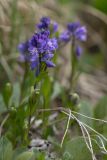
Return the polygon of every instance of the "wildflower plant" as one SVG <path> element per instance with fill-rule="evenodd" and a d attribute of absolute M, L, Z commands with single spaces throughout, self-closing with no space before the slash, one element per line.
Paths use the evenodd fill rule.
<path fill-rule="evenodd" d="M 75 89 L 74 84 L 76 76 L 78 60 L 81 55 L 83 50 L 79 42 L 83 42 L 87 40 L 87 31 L 86 27 L 77 22 L 68 24 L 64 32 L 59 33 L 57 37 L 55 36 L 58 31 L 58 24 L 50 19 L 49 17 L 42 17 L 39 22 L 36 26 L 35 31 L 30 38 L 23 42 L 18 45 L 18 49 L 20 53 L 19 61 L 25 63 L 25 72 L 20 86 L 17 84 L 13 85 L 9 83 L 7 83 L 4 89 L 3 96 L 0 97 L 0 103 L 3 102 L 4 109 L 1 115 L 4 119 L 0 126 L 0 137 L 2 137 L 0 141 L 0 152 L 4 160 L 18 160 L 22 159 L 24 160 L 29 159 L 33 160 L 37 159 L 52 159 L 48 151 L 42 152 L 38 152 L 43 149 L 46 150 L 46 147 L 50 145 L 47 142 L 42 148 L 41 143 L 36 148 L 33 140 L 32 142 L 31 129 L 38 119 L 41 126 L 41 137 L 47 138 L 51 135 L 52 137 L 52 130 L 55 130 L 57 133 L 55 126 L 50 129 L 50 125 L 60 121 L 60 120 L 68 118 L 65 131 L 63 136 L 61 138 L 61 144 L 55 147 L 62 151 L 58 151 L 58 156 L 65 160 L 66 158 L 70 159 L 74 158 L 74 160 L 82 160 L 86 159 L 86 157 L 93 160 L 97 160 L 95 153 L 99 153 L 99 147 L 102 154 L 107 154 L 107 151 L 105 145 L 107 143 L 107 139 L 102 134 L 97 131 L 91 126 L 81 120 L 80 117 L 84 117 L 91 120 L 98 121 L 103 123 L 107 123 L 107 121 L 97 118 L 95 118 L 79 113 L 81 103 L 79 100 L 79 96 L 75 93 Z M 57 53 L 57 57 L 58 55 L 59 46 L 63 46 L 62 44 L 66 45 L 69 41 L 71 45 L 71 68 L 70 85 L 70 89 L 64 92 L 64 88 L 60 86 L 60 93 L 54 93 L 54 88 L 56 84 L 53 79 L 50 75 L 48 71 L 49 68 L 55 68 L 57 65 L 54 58 Z M 82 143 L 82 147 L 85 146 L 86 153 L 78 158 L 79 153 L 75 154 L 76 150 L 74 151 L 72 147 L 75 146 L 69 141 L 66 146 L 65 142 L 70 125 L 71 127 L 75 125 L 77 128 L 76 124 L 78 124 L 82 136 L 78 138 L 76 142 L 80 142 L 76 144 L 77 149 Z M 55 94 L 58 99 L 61 94 L 61 101 L 58 107 L 54 107 L 55 102 L 56 104 Z M 2 144 L 8 144 L 8 148 L 2 151 L 4 149 Z M 52 122 L 54 116 L 58 118 L 56 121 Z M 56 112 L 56 114 L 50 117 L 51 112 Z M 22 148 L 22 151 L 17 150 L 18 147 Z M 69 99 L 69 95 L 71 92 L 71 99 Z M 63 99 L 65 99 L 65 103 L 63 103 Z M 70 147 L 73 150 L 69 151 Z M 52 102 L 52 108 L 50 106 Z M 16 150 L 13 151 L 14 147 Z M 37 140 L 36 143 L 40 141 Z M 94 135 L 91 134 L 94 133 Z M 30 145 L 33 144 L 33 146 Z"/>
<path fill-rule="evenodd" d="M 72 81 L 75 81 L 75 75 L 74 75 L 76 71 L 76 66 L 78 62 L 77 62 L 79 57 L 80 57 L 83 51 L 83 50 L 79 43 L 81 42 L 85 42 L 87 39 L 87 30 L 85 26 L 80 26 L 82 25 L 78 22 L 73 22 L 75 23 L 68 23 L 67 27 L 66 27 L 67 29 L 63 32 L 60 34 L 59 38 L 60 44 L 61 42 L 66 43 L 71 42 L 71 69 L 72 69 L 70 81 L 71 84 L 70 89 L 74 88 L 73 87 L 73 83 L 75 83 Z"/>

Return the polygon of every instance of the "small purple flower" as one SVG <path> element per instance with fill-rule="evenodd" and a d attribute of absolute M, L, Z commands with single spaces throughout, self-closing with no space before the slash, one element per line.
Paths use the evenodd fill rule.
<path fill-rule="evenodd" d="M 28 46 L 28 41 L 21 43 L 18 45 L 18 49 L 20 53 L 21 53 L 19 59 L 21 60 L 19 61 L 23 61 L 22 62 L 27 60 Z"/>
<path fill-rule="evenodd" d="M 56 66 L 53 62 L 49 60 L 45 60 L 45 62 L 48 68 L 49 67 L 55 67 Z"/>
<path fill-rule="evenodd" d="M 50 18 L 48 17 L 43 17 L 39 20 L 43 23 L 49 25 L 50 23 Z"/>
<path fill-rule="evenodd" d="M 29 48 L 32 48 L 33 51 L 38 52 L 38 55 L 40 53 L 44 53 L 46 49 L 47 41 L 48 41 L 50 32 L 46 30 L 47 31 L 41 31 L 37 33 L 34 34 L 29 41 Z"/>
<path fill-rule="evenodd" d="M 53 31 L 56 32 L 58 31 L 58 23 L 54 22 L 53 23 Z"/>
<path fill-rule="evenodd" d="M 39 59 L 39 56 L 38 51 L 36 47 L 29 46 L 29 50 L 28 48 L 29 52 L 29 61 L 32 62 L 37 61 L 35 60 Z"/>
<path fill-rule="evenodd" d="M 28 41 L 27 41 L 23 43 L 20 43 L 18 46 L 18 50 L 22 53 L 24 53 L 28 51 Z"/>
<path fill-rule="evenodd" d="M 75 36 L 77 40 L 82 41 L 86 41 L 87 39 L 87 32 L 86 27 L 82 26 L 82 27 L 77 28 L 75 32 Z"/>
<path fill-rule="evenodd" d="M 44 54 L 41 60 L 44 61 L 48 59 L 52 59 L 54 55 L 55 54 L 50 53 L 46 53 L 48 54 Z"/>
<path fill-rule="evenodd" d="M 55 51 L 58 47 L 57 39 L 55 38 L 51 38 L 53 39 L 49 39 L 47 43 L 47 48 L 49 51 L 50 52 Z"/>
<path fill-rule="evenodd" d="M 70 39 L 70 35 L 68 31 L 67 30 L 65 31 L 64 32 L 60 34 L 59 39 L 61 41 L 68 42 Z"/>
<path fill-rule="evenodd" d="M 40 19 L 40 23 L 35 26 L 40 30 L 51 30 L 53 34 L 54 33 L 57 32 L 58 28 L 58 24 L 56 22 L 52 21 L 51 21 L 49 17 L 43 17 Z"/>
<path fill-rule="evenodd" d="M 87 37 L 87 31 L 85 26 L 81 26 L 79 22 L 74 22 L 76 23 L 69 23 L 67 26 L 67 28 L 69 32 L 69 35 L 70 33 L 72 37 L 73 35 L 75 39 L 81 41 L 86 41 Z"/>
<path fill-rule="evenodd" d="M 43 17 L 40 19 L 40 23 L 38 25 L 37 23 L 37 28 L 41 30 L 44 29 L 48 29 L 48 28 L 50 24 L 50 18 L 48 17 Z"/>
<path fill-rule="evenodd" d="M 80 27 L 80 23 L 79 22 L 75 22 L 73 23 L 68 23 L 67 27 L 68 31 L 73 33 L 73 31 L 74 33 L 76 29 Z"/>
<path fill-rule="evenodd" d="M 87 31 L 85 26 L 81 26 L 79 22 L 74 22 L 76 23 L 68 23 L 67 28 L 67 30 L 60 34 L 59 39 L 66 42 L 69 41 L 72 37 L 73 36 L 76 40 L 81 41 L 86 41 L 87 39 Z"/>
<path fill-rule="evenodd" d="M 82 49 L 78 44 L 79 41 L 82 42 L 87 40 L 87 31 L 85 26 L 81 26 L 79 22 L 76 22 L 72 23 L 68 23 L 67 27 L 67 31 L 66 29 L 63 33 L 60 34 L 59 39 L 60 44 L 61 42 L 65 42 L 65 43 L 70 41 L 71 40 L 75 42 L 75 44 L 74 44 L 76 49 L 75 50 L 77 56 L 80 56 L 82 52 Z"/>
<path fill-rule="evenodd" d="M 83 51 L 82 47 L 81 47 L 78 45 L 77 44 L 75 51 L 75 52 L 78 58 L 79 57 L 80 57 Z"/>

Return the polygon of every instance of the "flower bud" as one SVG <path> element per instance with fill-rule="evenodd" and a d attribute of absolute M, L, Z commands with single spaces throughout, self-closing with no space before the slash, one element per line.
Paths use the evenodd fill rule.
<path fill-rule="evenodd" d="M 11 111 L 16 112 L 17 112 L 17 111 L 16 107 L 12 106 L 11 109 Z"/>
<path fill-rule="evenodd" d="M 70 99 L 73 104 L 74 105 L 78 105 L 79 103 L 79 99 L 80 101 L 79 95 L 76 93 L 71 93 L 70 95 Z"/>

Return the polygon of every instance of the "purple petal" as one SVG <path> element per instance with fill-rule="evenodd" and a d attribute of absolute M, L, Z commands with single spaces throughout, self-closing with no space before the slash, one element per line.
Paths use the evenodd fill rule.
<path fill-rule="evenodd" d="M 54 54 L 48 53 L 50 54 L 46 53 L 42 58 L 43 61 L 47 59 L 49 59 L 53 58 Z"/>
<path fill-rule="evenodd" d="M 31 70 L 33 70 L 39 65 L 39 61 L 34 61 L 30 63 Z"/>
<path fill-rule="evenodd" d="M 45 23 L 49 25 L 50 23 L 50 18 L 48 17 L 43 17 L 39 20 L 43 23 Z"/>
<path fill-rule="evenodd" d="M 19 59 L 20 62 L 25 62 L 25 58 L 26 59 L 24 55 L 22 54 L 20 54 Z"/>
<path fill-rule="evenodd" d="M 57 32 L 58 28 L 58 23 L 54 22 L 53 25 L 53 31 L 56 32 Z"/>
<path fill-rule="evenodd" d="M 67 28 L 70 32 L 74 32 L 79 26 L 80 28 L 80 23 L 79 22 L 75 22 L 73 23 L 68 23 Z"/>
<path fill-rule="evenodd" d="M 79 28 L 75 31 L 75 35 L 78 40 L 82 41 L 86 41 L 87 39 L 87 32 L 86 27 L 83 26 Z"/>
<path fill-rule="evenodd" d="M 53 51 L 57 49 L 58 47 L 57 39 L 55 38 L 51 38 L 53 39 L 49 39 L 47 43 L 47 46 L 49 51 Z"/>
<path fill-rule="evenodd" d="M 48 17 L 43 17 L 40 19 L 40 23 L 36 25 L 37 28 L 41 30 L 42 29 L 48 29 L 48 28 L 50 24 L 50 18 Z"/>
<path fill-rule="evenodd" d="M 80 57 L 83 51 L 83 49 L 78 45 L 76 48 L 76 53 L 77 57 Z"/>
<path fill-rule="evenodd" d="M 28 56 L 28 60 L 31 62 L 38 61 L 39 57 L 39 55 L 37 49 L 34 47 L 30 47 L 29 49 L 29 53 L 30 52 Z"/>
<path fill-rule="evenodd" d="M 55 67 L 56 66 L 52 61 L 46 60 L 45 62 L 48 68 L 49 67 Z"/>
<path fill-rule="evenodd" d="M 24 54 L 24 53 L 28 51 L 28 41 L 21 43 L 18 45 L 18 48 L 19 52 Z"/>
<path fill-rule="evenodd" d="M 59 39 L 61 41 L 68 42 L 70 39 L 70 35 L 68 31 L 64 31 L 64 32 L 60 34 Z"/>

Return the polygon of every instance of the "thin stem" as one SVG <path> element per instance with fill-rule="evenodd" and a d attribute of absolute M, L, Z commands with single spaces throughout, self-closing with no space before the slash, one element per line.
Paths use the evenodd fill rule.
<path fill-rule="evenodd" d="M 25 82 L 27 75 L 28 70 L 26 61 L 25 64 L 25 69 L 23 79 L 21 85 L 21 89 L 20 102 L 22 101 L 24 92 Z"/>
<path fill-rule="evenodd" d="M 0 126 L 0 138 L 1 136 L 2 129 L 5 123 L 9 117 L 9 115 L 8 113 L 2 122 Z"/>
<path fill-rule="evenodd" d="M 97 136 L 99 139 L 102 145 L 101 147 L 97 142 L 97 145 L 101 148 L 99 149 L 103 149 L 105 153 L 106 154 L 107 154 L 107 150 L 106 149 L 103 141 L 100 136 L 97 135 Z M 103 152 L 103 151 L 102 150 L 102 152 Z"/>
<path fill-rule="evenodd" d="M 64 142 L 65 137 L 67 133 L 69 127 L 71 116 L 71 110 L 69 110 L 69 115 L 67 124 L 65 132 L 61 142 L 61 148 Z"/>
<path fill-rule="evenodd" d="M 107 121 L 102 119 L 95 118 L 87 116 L 83 114 L 73 111 L 71 112 L 82 116 L 89 119 L 102 122 L 105 123 L 107 123 Z"/>
<path fill-rule="evenodd" d="M 75 49 L 75 38 L 73 35 L 72 39 L 71 50 L 71 71 L 70 84 L 70 90 L 73 90 L 73 86 L 75 73 L 76 61 L 76 57 L 74 49 Z"/>
<path fill-rule="evenodd" d="M 29 106 L 29 111 L 28 124 L 28 131 L 27 135 L 29 138 L 29 133 L 31 125 L 31 106 Z"/>
<path fill-rule="evenodd" d="M 103 138 L 101 139 L 104 139 L 107 143 L 107 139 L 101 134 L 88 125 L 82 122 L 85 126 L 97 134 L 101 137 Z"/>
<path fill-rule="evenodd" d="M 80 122 L 89 129 L 100 136 L 101 137 L 107 142 L 107 139 L 101 134 L 88 125 L 83 122 L 82 123 L 79 119 L 78 122 Z M 69 116 L 69 113 L 66 112 L 62 110 L 61 112 Z M 76 116 L 74 119 L 76 118 L 76 120 L 77 120 Z M 72 115 L 74 116 L 73 113 Z M 72 116 L 71 117 L 72 119 Z"/>
<path fill-rule="evenodd" d="M 73 111 L 70 112 L 77 114 L 78 115 L 80 115 L 84 117 L 92 120 L 99 121 L 105 123 L 107 123 L 107 121 L 102 119 L 95 118 L 87 116 L 83 114 Z M 66 109 L 62 107 L 58 107 L 60 108 L 47 109 L 43 110 L 45 109 L 40 109 L 37 111 L 41 112 L 52 111 L 60 111 L 64 110 L 67 111 L 67 107 Z"/>

